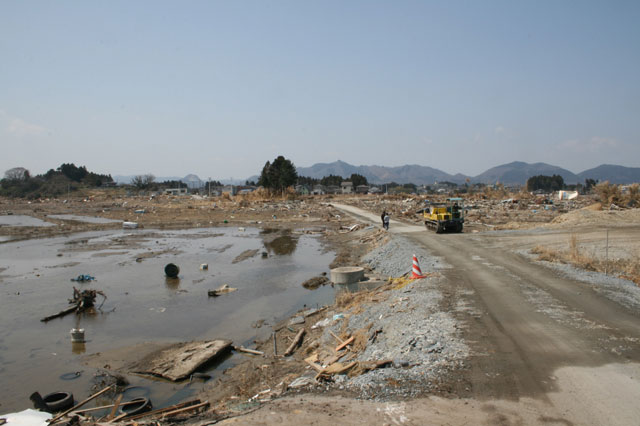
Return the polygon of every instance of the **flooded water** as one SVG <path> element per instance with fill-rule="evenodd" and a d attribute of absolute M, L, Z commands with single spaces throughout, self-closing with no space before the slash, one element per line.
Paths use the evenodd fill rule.
<path fill-rule="evenodd" d="M 58 215 L 48 215 L 47 217 L 55 219 L 66 220 L 72 220 L 87 223 L 105 224 L 108 223 L 118 223 L 123 222 L 122 220 L 103 218 L 104 217 L 84 216 L 69 214 L 60 214 Z"/>
<path fill-rule="evenodd" d="M 44 221 L 38 218 L 26 215 L 0 215 L 0 226 L 26 226 L 41 227 L 56 226 L 56 224 Z"/>
<path fill-rule="evenodd" d="M 269 337 L 271 325 L 304 307 L 332 303 L 334 295 L 332 286 L 326 286 L 312 292 L 302 287 L 301 282 L 328 270 L 334 255 L 323 251 L 319 239 L 311 236 L 253 229 L 208 228 L 179 231 L 136 230 L 100 231 L 50 239 L 9 242 L 0 245 L 0 381 L 0 413 L 30 408 L 29 395 L 36 390 L 43 394 L 60 390 L 72 391 L 78 400 L 88 396 L 92 378 L 97 371 L 82 364 L 83 355 L 150 341 L 169 342 L 223 338 L 251 347 L 253 339 Z M 80 289 L 102 290 L 108 296 L 97 316 L 69 316 L 44 323 L 39 319 L 67 308 L 67 300 L 73 296 L 73 285 Z M 175 384 L 128 375 L 131 384 L 146 387 L 155 406 L 173 403 L 194 394 L 202 384 Z M 224 284 L 238 288 L 235 292 L 218 297 L 208 297 L 206 292 Z M 85 328 L 86 343 L 72 345 L 70 335 L 71 328 Z M 167 279 L 163 272 L 166 263 L 175 263 L 180 269 L 178 280 Z M 241 359 L 243 355 L 233 355 L 212 371 L 214 375 Z M 76 283 L 69 280 L 82 274 L 94 276 L 97 280 L 89 283 Z M 266 322 L 261 328 L 252 328 L 260 319 Z M 208 270 L 198 268 L 203 262 L 208 264 Z M 79 377 L 71 373 L 83 371 Z"/>

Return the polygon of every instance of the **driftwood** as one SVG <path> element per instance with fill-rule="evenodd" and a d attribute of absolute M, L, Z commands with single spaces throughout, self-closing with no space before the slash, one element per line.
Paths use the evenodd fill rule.
<path fill-rule="evenodd" d="M 106 419 L 108 421 L 112 420 L 116 415 L 118 409 L 123 398 L 124 394 L 120 393 L 122 394 L 119 394 L 110 413 L 109 414 Z"/>
<path fill-rule="evenodd" d="M 330 330 L 329 329 L 329 332 L 341 345 L 344 341 L 343 340 Z"/>
<path fill-rule="evenodd" d="M 126 420 L 131 421 L 146 417 L 154 416 L 159 415 L 170 412 L 187 407 L 193 406 L 202 403 L 198 398 L 194 400 L 188 401 L 159 409 L 142 413 L 128 417 Z"/>
<path fill-rule="evenodd" d="M 296 335 L 293 341 L 289 347 L 287 349 L 284 354 L 284 356 L 290 356 L 295 350 L 298 345 L 302 342 L 303 336 L 306 332 L 307 331 L 303 328 L 302 327 Z"/>
<path fill-rule="evenodd" d="M 276 333 L 278 332 L 274 331 L 272 334 L 273 346 L 274 353 L 274 357 L 277 356 L 277 350 Z"/>
<path fill-rule="evenodd" d="M 206 401 L 199 404 L 179 409 L 173 411 L 165 412 L 162 417 L 174 416 L 172 415 L 180 414 L 198 409 L 209 405 L 209 401 Z"/>
<path fill-rule="evenodd" d="M 107 297 L 102 291 L 89 289 L 80 291 L 73 286 L 73 298 L 68 300 L 71 305 L 73 305 L 55 314 L 42 318 L 40 322 L 47 322 L 56 318 L 62 317 L 73 312 L 79 313 L 94 306 L 97 295 L 103 296 L 103 300 L 98 309 L 102 306 Z"/>
<path fill-rule="evenodd" d="M 256 355 L 264 356 L 264 352 L 259 351 L 246 348 L 245 348 L 241 346 L 233 346 L 233 349 L 240 352 L 243 352 Z"/>
<path fill-rule="evenodd" d="M 319 364 L 317 363 L 318 359 L 318 357 L 317 353 L 315 354 L 310 356 L 304 359 L 304 361 L 312 367 L 320 374 L 324 371 L 323 367 Z"/>
<path fill-rule="evenodd" d="M 53 319 L 60 317 L 62 317 L 72 312 L 76 311 L 77 307 L 76 305 L 70 307 L 55 314 L 45 317 L 41 319 L 41 322 L 47 322 Z"/>
<path fill-rule="evenodd" d="M 100 406 L 94 407 L 82 409 L 82 408 L 74 411 L 74 412 L 70 413 L 74 415 L 80 414 L 84 414 L 96 411 L 104 410 L 107 409 L 112 408 L 117 405 L 114 403 L 115 404 L 111 404 Z M 121 402 L 119 405 L 120 407 L 125 406 L 132 404 L 137 404 L 140 402 L 138 401 L 129 401 L 127 402 Z"/>
<path fill-rule="evenodd" d="M 77 409 L 94 399 L 111 389 L 114 385 L 110 385 L 77 404 L 69 409 L 59 414 L 53 418 L 47 421 L 49 424 L 54 423 L 64 416 Z"/>
<path fill-rule="evenodd" d="M 344 348 L 348 345 L 352 343 L 354 343 L 353 342 L 355 338 L 356 337 L 352 336 L 350 338 L 343 342 L 335 348 L 336 353 L 337 352 Z"/>

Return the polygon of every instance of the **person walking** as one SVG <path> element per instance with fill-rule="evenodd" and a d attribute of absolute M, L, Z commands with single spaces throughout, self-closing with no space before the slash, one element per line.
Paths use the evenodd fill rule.
<path fill-rule="evenodd" d="M 386 213 L 383 219 L 383 226 L 386 231 L 387 229 L 388 231 L 389 227 L 390 218 L 388 213 Z"/>
<path fill-rule="evenodd" d="M 384 228 L 384 219 L 387 214 L 385 209 L 384 211 L 383 209 L 383 211 L 381 215 L 381 219 L 382 225 Z"/>

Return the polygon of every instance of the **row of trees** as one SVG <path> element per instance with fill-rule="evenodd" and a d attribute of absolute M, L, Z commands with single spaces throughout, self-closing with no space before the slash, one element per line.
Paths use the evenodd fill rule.
<path fill-rule="evenodd" d="M 24 167 L 17 167 L 10 169 L 5 172 L 4 177 L 0 182 L 0 195 L 11 197 L 24 197 L 29 198 L 52 197 L 58 196 L 81 187 L 99 187 L 105 184 L 114 182 L 110 175 L 100 174 L 88 171 L 85 166 L 78 167 L 72 163 L 65 163 L 56 169 L 52 169 L 41 175 L 31 176 L 30 172 Z"/>
<path fill-rule="evenodd" d="M 355 173 L 346 179 L 341 176 L 332 175 L 326 176 L 320 179 L 302 176 L 298 176 L 297 171 L 293 163 L 283 156 L 279 156 L 271 162 L 267 161 L 262 170 L 257 185 L 262 186 L 272 191 L 279 192 L 283 192 L 286 188 L 297 184 L 313 186 L 318 184 L 326 186 L 340 186 L 343 181 L 351 181 L 355 187 L 368 184 L 366 177 Z M 247 185 L 255 183 L 247 181 Z"/>

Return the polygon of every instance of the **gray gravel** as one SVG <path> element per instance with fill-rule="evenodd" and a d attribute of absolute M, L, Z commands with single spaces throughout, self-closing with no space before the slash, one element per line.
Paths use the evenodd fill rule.
<path fill-rule="evenodd" d="M 363 257 L 362 262 L 367 264 L 378 273 L 385 276 L 399 277 L 412 270 L 412 256 L 416 254 L 422 272 L 434 271 L 440 269 L 450 268 L 440 257 L 431 256 L 429 252 L 419 247 L 405 238 L 400 236 L 392 236 L 392 239 L 386 244 L 375 249 Z"/>
<path fill-rule="evenodd" d="M 357 358 L 358 361 L 394 360 L 392 367 L 378 369 L 350 379 L 345 376 L 334 377 L 336 387 L 354 391 L 363 398 L 381 400 L 400 397 L 413 397 L 435 389 L 435 384 L 449 372 L 464 365 L 464 361 L 469 355 L 469 349 L 462 339 L 458 324 L 451 314 L 441 311 L 439 305 L 442 295 L 439 289 L 444 283 L 444 278 L 438 275 L 424 279 L 415 280 L 401 289 L 391 290 L 387 301 L 367 304 L 361 313 L 339 312 L 345 315 L 345 319 L 335 321 L 324 330 L 323 339 L 328 345 L 335 342 L 329 332 L 338 333 L 343 326 L 342 321 L 348 321 L 347 329 L 353 332 L 371 325 L 370 331 L 382 330 L 377 336 Z M 413 253 L 417 255 L 423 274 L 447 267 L 440 259 L 432 256 L 425 250 L 416 248 L 402 237 L 393 236 L 388 243 L 372 251 L 364 259 L 378 274 L 399 277 L 411 270 Z M 332 317 L 338 312 L 330 312 L 326 317 Z"/>
<path fill-rule="evenodd" d="M 640 310 L 640 287 L 631 281 L 615 277 L 601 273 L 577 268 L 567 264 L 534 260 L 538 257 L 533 255 L 528 251 L 520 251 L 521 254 L 533 260 L 537 263 L 560 272 L 563 276 L 588 284 L 592 289 L 613 301 L 633 310 Z"/>

